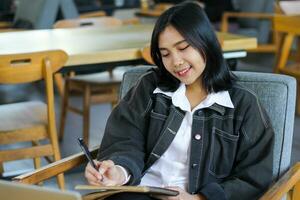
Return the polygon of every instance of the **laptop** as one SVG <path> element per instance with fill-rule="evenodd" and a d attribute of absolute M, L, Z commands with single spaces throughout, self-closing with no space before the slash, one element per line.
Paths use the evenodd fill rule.
<path fill-rule="evenodd" d="M 63 191 L 56 189 L 48 188 L 32 185 L 23 184 L 19 183 L 0 180 L 0 199 L 7 200 L 81 200 L 81 196 L 79 193 L 75 192 L 67 191 Z"/>

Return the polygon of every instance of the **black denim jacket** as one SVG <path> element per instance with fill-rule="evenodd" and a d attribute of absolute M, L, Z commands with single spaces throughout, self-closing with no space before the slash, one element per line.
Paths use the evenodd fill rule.
<path fill-rule="evenodd" d="M 268 187 L 272 179 L 272 172 L 274 133 L 268 117 L 255 94 L 239 85 L 234 85 L 229 91 L 234 108 L 229 108 L 214 104 L 207 108 L 197 110 L 193 116 L 188 191 L 192 194 L 201 193 L 209 199 L 216 200 L 228 199 L 235 200 L 257 199 Z M 166 150 L 171 143 L 177 132 L 186 113 L 172 104 L 171 98 L 162 94 L 152 94 L 157 85 L 157 76 L 154 71 L 150 71 L 141 78 L 136 86 L 132 88 L 113 111 L 108 120 L 98 156 L 99 160 L 110 159 L 126 168 L 131 173 L 130 185 L 137 185 L 146 171 Z"/>

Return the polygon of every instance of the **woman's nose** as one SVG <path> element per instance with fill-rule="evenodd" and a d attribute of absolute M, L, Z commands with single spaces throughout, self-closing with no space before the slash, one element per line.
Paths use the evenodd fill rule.
<path fill-rule="evenodd" d="M 179 56 L 178 55 L 174 55 L 173 58 L 173 63 L 175 67 L 178 67 L 184 64 L 184 63 L 183 59 Z"/>

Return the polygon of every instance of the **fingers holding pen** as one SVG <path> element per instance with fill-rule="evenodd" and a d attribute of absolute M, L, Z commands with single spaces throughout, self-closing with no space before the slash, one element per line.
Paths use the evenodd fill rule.
<path fill-rule="evenodd" d="M 85 170 L 85 176 L 87 180 L 90 183 L 88 184 L 95 185 L 100 185 L 100 180 L 102 179 L 102 175 L 100 174 L 98 170 L 101 164 L 99 161 L 95 160 L 94 161 L 94 162 L 96 166 L 97 169 L 96 169 L 92 166 L 90 165 L 92 164 L 88 163 Z"/>
<path fill-rule="evenodd" d="M 100 162 L 100 165 L 98 170 L 100 174 L 104 175 L 109 169 L 115 166 L 114 162 L 110 160 L 107 160 Z"/>
<path fill-rule="evenodd" d="M 87 164 L 85 172 L 85 176 L 89 184 L 93 185 L 112 186 L 121 185 L 123 179 L 119 178 L 123 176 L 119 174 L 121 173 L 117 168 L 113 161 L 109 160 L 102 161 L 100 162 L 96 160 L 94 160 L 95 166 L 96 164 L 96 169 L 92 166 L 89 164 Z"/>
<path fill-rule="evenodd" d="M 102 161 L 99 168 L 99 172 L 102 176 L 103 178 L 104 179 L 100 180 L 100 184 L 102 184 L 108 186 L 113 186 L 117 184 L 115 178 L 115 167 L 116 167 L 113 161 L 109 160 L 104 160 L 106 161 Z"/>

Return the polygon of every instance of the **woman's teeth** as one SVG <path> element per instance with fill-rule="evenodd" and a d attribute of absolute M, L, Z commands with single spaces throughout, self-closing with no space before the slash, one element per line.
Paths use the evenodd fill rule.
<path fill-rule="evenodd" d="M 181 76 L 185 75 L 189 70 L 191 68 L 189 67 L 187 68 L 186 68 L 182 70 L 177 72 L 178 75 Z"/>

